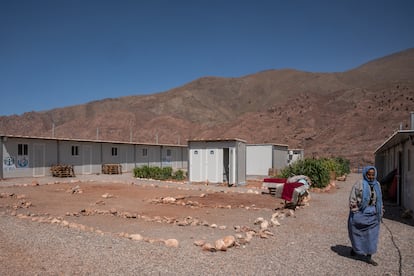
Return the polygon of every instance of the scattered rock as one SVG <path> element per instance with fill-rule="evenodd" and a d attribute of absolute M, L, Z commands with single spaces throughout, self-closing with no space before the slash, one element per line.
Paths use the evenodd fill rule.
<path fill-rule="evenodd" d="M 262 221 L 260 225 L 260 229 L 264 230 L 268 228 L 269 226 L 269 222 L 267 220 L 263 220 L 265 221 Z"/>
<path fill-rule="evenodd" d="M 348 176 L 344 175 L 342 176 L 340 176 L 335 179 L 338 181 L 346 181 L 346 177 Z"/>
<path fill-rule="evenodd" d="M 295 217 L 295 213 L 294 210 L 290 209 L 289 209 L 286 215 L 289 216 Z"/>
<path fill-rule="evenodd" d="M 179 245 L 179 244 L 178 240 L 174 239 L 168 239 L 164 241 L 164 242 L 167 247 L 173 247 L 177 248 Z"/>
<path fill-rule="evenodd" d="M 271 221 L 272 225 L 276 226 L 280 226 L 281 225 L 277 219 L 277 218 L 272 216 Z"/>
<path fill-rule="evenodd" d="M 223 239 L 219 239 L 215 241 L 215 249 L 219 251 L 226 251 L 227 249 L 227 248 Z"/>
<path fill-rule="evenodd" d="M 216 248 L 209 243 L 205 243 L 202 247 L 202 250 L 205 251 L 215 252 L 217 251 Z"/>
<path fill-rule="evenodd" d="M 246 231 L 246 236 L 245 240 L 248 242 L 250 242 L 256 233 L 253 231 L 248 231 L 247 233 Z"/>
<path fill-rule="evenodd" d="M 164 197 L 166 198 L 162 198 L 162 203 L 168 204 L 170 203 L 174 203 L 176 202 L 176 198 L 172 197 Z"/>
<path fill-rule="evenodd" d="M 59 219 L 55 218 L 54 217 L 51 221 L 52 224 L 56 224 L 61 222 Z"/>
<path fill-rule="evenodd" d="M 223 239 L 224 243 L 227 248 L 229 248 L 233 246 L 234 246 L 236 240 L 234 236 L 230 235 L 229 236 L 225 236 Z"/>
<path fill-rule="evenodd" d="M 142 235 L 138 234 L 130 234 L 129 237 L 129 239 L 136 241 L 142 241 L 144 238 L 143 239 Z"/>
<path fill-rule="evenodd" d="M 196 240 L 196 242 L 195 240 L 193 244 L 197 246 L 202 246 L 207 242 L 204 240 Z"/>
<path fill-rule="evenodd" d="M 254 222 L 255 225 L 261 224 L 264 220 L 264 218 L 262 217 L 258 217 Z"/>

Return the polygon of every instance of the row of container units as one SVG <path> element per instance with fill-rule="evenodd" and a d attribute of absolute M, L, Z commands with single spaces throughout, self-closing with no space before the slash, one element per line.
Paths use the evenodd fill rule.
<path fill-rule="evenodd" d="M 44 138 L 17 136 L 0 136 L 0 156 L 2 156 L 2 161 L 0 167 L 0 178 L 49 176 L 51 167 L 58 164 L 72 165 L 76 174 L 99 174 L 102 170 L 102 165 L 107 164 L 120 164 L 123 172 L 130 172 L 136 167 L 140 167 L 145 165 L 155 167 L 171 167 L 175 170 L 187 170 L 188 166 L 188 151 L 186 145 L 143 144 L 101 141 L 52 138 Z"/>
<path fill-rule="evenodd" d="M 414 211 L 414 130 L 402 130 L 395 133 L 378 148 L 375 152 L 375 163 L 378 173 L 378 179 L 382 185 L 384 190 L 384 196 L 394 202 L 406 209 Z"/>

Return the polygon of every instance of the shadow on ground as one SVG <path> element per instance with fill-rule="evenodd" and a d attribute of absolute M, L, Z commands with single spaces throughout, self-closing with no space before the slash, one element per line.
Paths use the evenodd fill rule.
<path fill-rule="evenodd" d="M 341 256 L 347 258 L 360 261 L 366 262 L 367 260 L 365 256 L 355 255 L 357 256 L 351 256 L 351 254 L 350 253 L 352 248 L 350 246 L 340 245 L 334 245 L 336 246 L 331 246 L 331 250 Z"/>
<path fill-rule="evenodd" d="M 414 219 L 412 215 L 411 213 L 411 218 L 404 218 L 404 214 L 405 210 L 400 206 L 399 206 L 395 203 L 388 201 L 384 201 L 384 208 L 385 212 L 383 218 L 399 222 L 407 225 L 414 226 Z"/>

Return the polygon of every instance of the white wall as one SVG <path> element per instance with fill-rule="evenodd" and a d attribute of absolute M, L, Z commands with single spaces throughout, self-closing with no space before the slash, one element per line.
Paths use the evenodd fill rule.
<path fill-rule="evenodd" d="M 56 141 L 19 138 L 5 138 L 2 144 L 2 160 L 3 178 L 33 176 L 41 176 L 50 175 L 50 166 L 57 163 L 57 146 Z M 27 151 L 19 155 L 18 149 L 18 144 L 27 145 Z"/>
<path fill-rule="evenodd" d="M 0 156 L 2 159 L 0 169 L 0 178 L 44 176 L 51 175 L 50 167 L 57 164 L 74 165 L 75 175 L 101 173 L 102 164 L 112 163 L 121 164 L 124 172 L 130 172 L 136 167 L 144 165 L 161 167 L 162 166 L 170 166 L 175 170 L 181 169 L 186 171 L 188 164 L 188 150 L 186 146 L 163 145 L 149 145 L 122 143 L 118 143 L 53 139 L 41 138 L 33 138 L 2 136 L 0 140 Z M 19 154 L 18 149 L 19 144 L 24 144 L 26 149 L 23 154 Z M 112 147 L 117 148 L 117 155 L 112 155 Z M 77 147 L 77 154 L 72 154 L 72 147 Z M 147 156 L 142 155 L 143 149 L 147 150 Z"/>
<path fill-rule="evenodd" d="M 253 175 L 264 176 L 268 175 L 268 170 L 273 167 L 272 161 L 273 157 L 272 158 L 273 152 L 272 153 L 273 145 L 246 145 L 246 175 Z"/>

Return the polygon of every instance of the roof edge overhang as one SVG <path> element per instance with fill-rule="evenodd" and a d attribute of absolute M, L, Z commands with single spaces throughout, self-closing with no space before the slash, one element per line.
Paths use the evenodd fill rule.
<path fill-rule="evenodd" d="M 395 132 L 385 141 L 374 151 L 374 155 L 389 148 L 402 143 L 408 140 L 409 140 L 413 141 L 414 137 L 414 130 L 400 130 Z"/>

